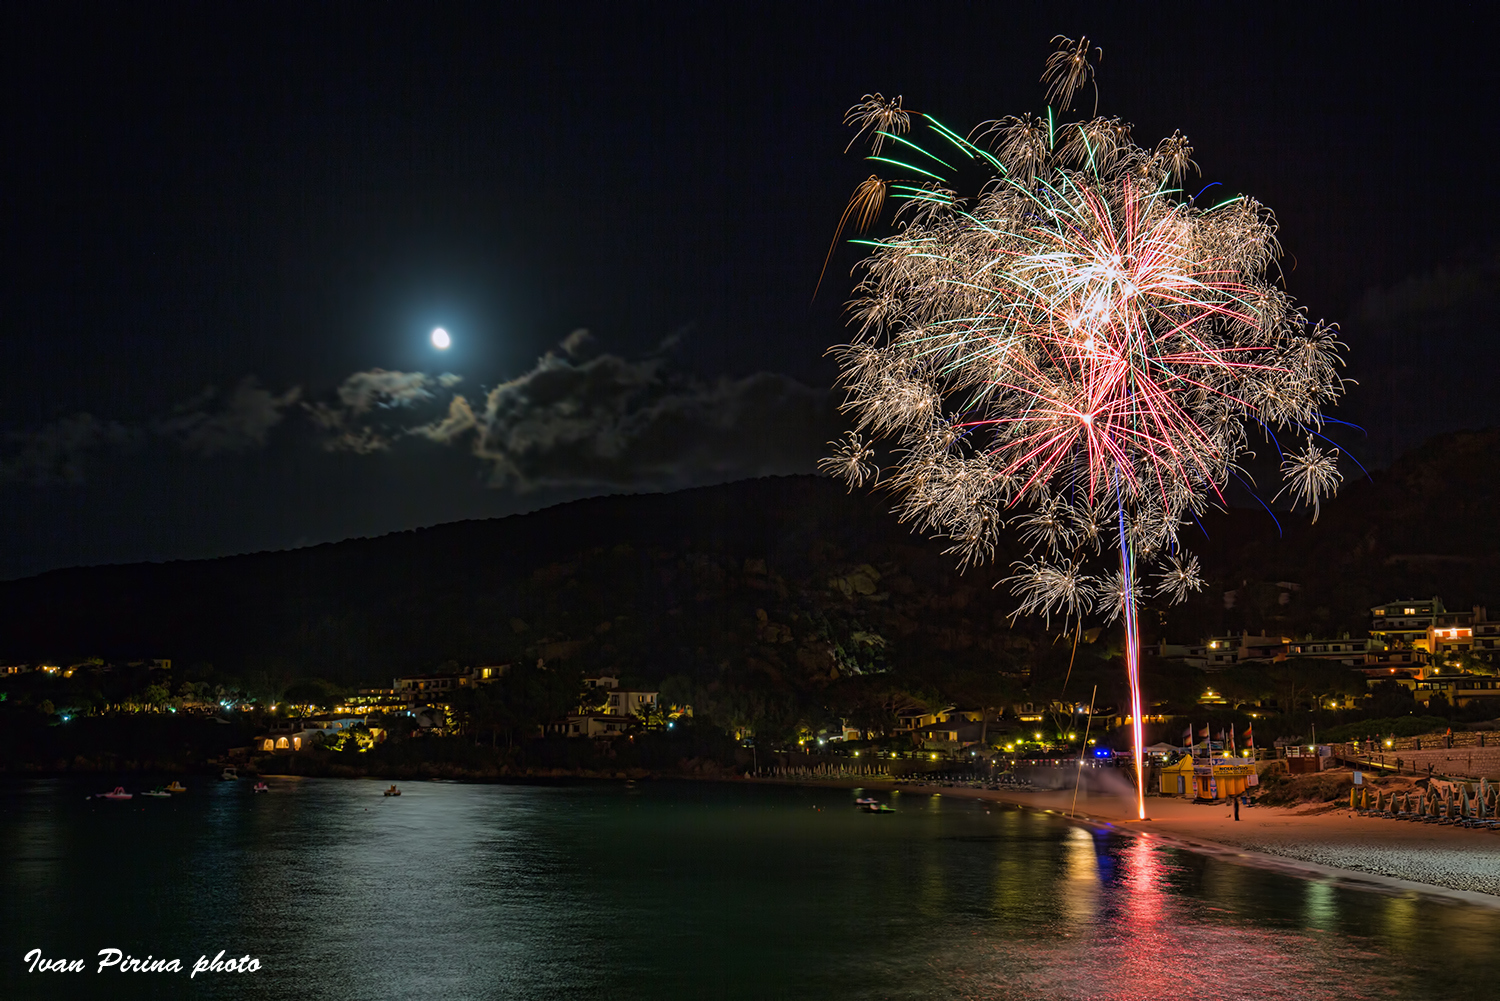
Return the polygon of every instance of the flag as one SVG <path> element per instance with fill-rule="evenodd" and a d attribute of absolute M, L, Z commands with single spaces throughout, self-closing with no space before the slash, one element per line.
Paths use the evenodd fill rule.
<path fill-rule="evenodd" d="M 1232 724 L 1231 723 L 1228 729 L 1229 741 L 1229 750 L 1231 756 L 1237 756 L 1237 750 L 1235 744 L 1235 737 Z"/>
<path fill-rule="evenodd" d="M 1210 736 L 1210 725 L 1205 723 L 1205 726 L 1199 730 L 1197 735 L 1206 739 Z"/>
<path fill-rule="evenodd" d="M 1192 741 L 1192 727 L 1190 723 L 1184 730 L 1184 745 L 1191 745 Z"/>
<path fill-rule="evenodd" d="M 1245 732 L 1245 736 L 1247 743 L 1247 748 L 1253 751 L 1254 749 L 1253 723 L 1251 723 Z"/>

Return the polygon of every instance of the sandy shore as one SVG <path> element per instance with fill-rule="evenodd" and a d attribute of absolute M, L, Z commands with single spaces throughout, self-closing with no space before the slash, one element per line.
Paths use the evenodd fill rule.
<path fill-rule="evenodd" d="M 897 791 L 901 795 L 938 795 L 1009 803 L 1064 816 L 1090 825 L 1143 836 L 1230 861 L 1332 880 L 1344 885 L 1383 892 L 1408 893 L 1500 909 L 1500 833 L 1361 816 L 1350 811 L 1259 806 L 1243 809 L 1237 823 L 1228 805 L 1199 805 L 1169 797 L 1147 798 L 1148 821 L 1135 820 L 1134 801 L 1105 795 L 1080 793 L 1073 813 L 1073 792 L 998 791 L 852 780 L 805 783 L 820 785 Z"/>

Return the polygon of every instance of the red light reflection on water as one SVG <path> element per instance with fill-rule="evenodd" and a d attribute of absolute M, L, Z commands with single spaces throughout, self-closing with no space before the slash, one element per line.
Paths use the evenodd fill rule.
<path fill-rule="evenodd" d="M 1133 838 L 1114 853 L 1116 876 L 1104 886 L 1091 920 L 1080 922 L 1077 909 L 1062 903 L 1063 923 L 1039 923 L 1031 934 L 996 944 L 988 961 L 963 960 L 958 995 L 988 1001 L 1152 1001 L 1188 997 L 1233 1001 L 1355 1001 L 1402 996 L 1403 974 L 1387 967 L 1356 941 L 1291 927 L 1269 928 L 1235 916 L 1236 902 L 1189 897 L 1174 891 L 1172 851 L 1144 838 Z"/>

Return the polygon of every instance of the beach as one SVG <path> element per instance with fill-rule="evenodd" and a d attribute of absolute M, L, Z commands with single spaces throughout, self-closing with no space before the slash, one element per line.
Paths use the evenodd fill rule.
<path fill-rule="evenodd" d="M 941 796 L 1000 802 L 1068 817 L 1078 822 L 1158 839 L 1194 851 L 1245 864 L 1261 866 L 1382 892 L 1409 894 L 1500 909 L 1500 832 L 1362 816 L 1349 810 L 1316 803 L 1293 808 L 1261 806 L 1242 808 L 1237 822 L 1229 803 L 1201 804 L 1172 797 L 1147 797 L 1148 821 L 1136 820 L 1134 799 L 1083 791 L 1075 798 L 1072 791 L 993 790 L 875 780 L 834 780 L 804 783 L 892 792 L 899 808 L 900 797 Z"/>

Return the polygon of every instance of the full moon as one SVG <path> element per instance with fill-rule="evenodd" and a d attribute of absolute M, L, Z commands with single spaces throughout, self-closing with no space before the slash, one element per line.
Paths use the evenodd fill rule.
<path fill-rule="evenodd" d="M 449 348 L 451 343 L 451 339 L 448 333 L 442 328 L 437 328 L 432 331 L 431 338 L 432 344 L 437 348 L 441 350 L 445 350 Z"/>

